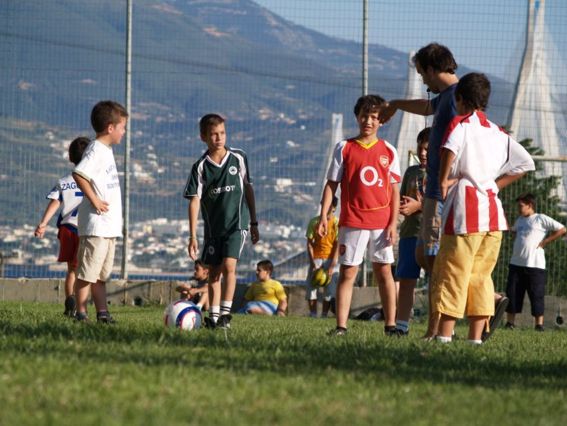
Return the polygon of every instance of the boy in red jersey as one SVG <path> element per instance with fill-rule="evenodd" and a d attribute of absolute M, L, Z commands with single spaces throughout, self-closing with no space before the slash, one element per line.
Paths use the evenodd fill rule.
<path fill-rule="evenodd" d="M 387 142 L 378 138 L 377 134 L 380 126 L 379 111 L 385 104 L 384 99 L 376 95 L 369 95 L 359 98 L 354 108 L 354 112 L 359 128 L 359 135 L 354 138 L 342 141 L 336 145 L 328 172 L 322 198 L 322 211 L 328 211 L 337 188 L 341 185 L 341 209 L 339 221 L 339 243 L 340 267 L 339 280 L 336 298 L 336 310 L 337 328 L 331 331 L 331 335 L 344 335 L 346 332 L 354 282 L 368 245 L 372 260 L 373 270 L 378 282 L 380 295 L 385 316 L 385 334 L 396 335 L 395 319 L 396 291 L 390 265 L 394 262 L 393 247 L 395 241 L 399 207 L 399 197 L 400 167 L 396 149 Z M 323 237 L 328 231 L 327 215 L 321 215 L 318 232 Z"/>
<path fill-rule="evenodd" d="M 498 258 L 503 231 L 508 229 L 501 201 L 498 197 L 499 191 L 520 178 L 527 172 L 536 169 L 529 153 L 518 143 L 487 118 L 484 112 L 490 95 L 490 83 L 484 74 L 471 73 L 461 78 L 454 92 L 458 114 L 450 124 L 442 147 L 439 183 L 444 204 L 443 217 L 443 234 L 433 273 L 436 278 L 436 285 L 432 290 L 433 312 L 440 316 L 438 342 L 450 342 L 456 319 L 467 315 L 469 323 L 469 343 L 480 344 L 491 335 L 490 329 L 482 336 L 489 319 L 494 313 L 494 288 L 491 275 Z"/>

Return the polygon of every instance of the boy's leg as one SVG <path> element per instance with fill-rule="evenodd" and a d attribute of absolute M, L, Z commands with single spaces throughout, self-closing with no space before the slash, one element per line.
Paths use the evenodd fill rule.
<path fill-rule="evenodd" d="M 223 259 L 222 267 L 222 271 L 224 279 L 221 282 L 221 293 L 220 312 L 220 316 L 226 315 L 230 314 L 236 286 L 236 271 L 237 259 L 235 258 L 228 257 Z"/>
<path fill-rule="evenodd" d="M 522 312 L 523 303 L 526 290 L 526 279 L 523 272 L 522 272 L 525 268 L 515 265 L 509 263 L 509 268 L 507 280 L 506 294 L 509 299 L 509 303 L 506 310 L 507 314 L 507 322 L 506 326 L 509 328 L 513 328 L 516 314 Z"/>
<path fill-rule="evenodd" d="M 417 281 L 416 279 L 407 279 L 403 278 L 405 279 L 400 279 L 400 286 L 398 298 L 398 306 L 396 314 L 396 320 L 402 322 L 409 323 L 412 309 L 414 304 L 415 296 L 415 289 Z"/>
<path fill-rule="evenodd" d="M 531 305 L 531 313 L 534 318 L 534 326 L 537 328 L 543 327 L 544 319 L 544 304 L 545 296 L 546 274 L 546 270 L 535 268 L 526 268 L 526 273 L 528 281 L 527 288 L 528 297 L 529 297 Z"/>
<path fill-rule="evenodd" d="M 341 265 L 339 275 L 339 279 L 336 298 L 336 317 L 337 327 L 347 328 L 347 323 L 350 310 L 354 282 L 358 272 L 358 265 Z"/>
<path fill-rule="evenodd" d="M 73 262 L 67 262 L 67 272 L 65 280 L 65 295 L 66 297 L 73 296 L 74 292 L 74 286 L 76 278 L 76 267 L 71 263 Z"/>
<path fill-rule="evenodd" d="M 76 306 L 76 310 L 78 314 L 85 314 L 86 316 L 87 310 L 87 304 L 89 292 L 89 287 L 91 283 L 81 279 L 77 279 L 75 283 Z"/>
<path fill-rule="evenodd" d="M 421 264 L 418 260 L 418 256 L 423 264 L 424 257 L 422 244 L 419 245 L 416 237 L 410 238 L 402 238 L 399 242 L 399 254 L 396 275 L 399 279 L 398 301 L 396 315 L 396 327 L 405 334 L 409 332 L 409 323 L 415 298 L 415 287 L 421 271 Z"/>
<path fill-rule="evenodd" d="M 209 318 L 215 325 L 220 313 L 221 289 L 222 265 L 209 265 L 209 274 L 208 289 L 210 309 L 209 310 Z"/>
<path fill-rule="evenodd" d="M 384 313 L 385 326 L 391 326 L 395 327 L 396 321 L 396 288 L 391 269 L 391 264 L 387 263 L 373 263 L 373 270 L 377 280 L 379 289 L 380 296 Z"/>
<path fill-rule="evenodd" d="M 105 281 L 98 280 L 92 284 L 91 288 L 93 301 L 97 312 L 98 313 L 107 311 L 106 285 Z"/>

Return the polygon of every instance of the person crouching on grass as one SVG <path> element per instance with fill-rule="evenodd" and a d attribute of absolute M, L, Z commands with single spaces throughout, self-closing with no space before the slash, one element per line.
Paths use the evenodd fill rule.
<path fill-rule="evenodd" d="M 271 278 L 273 271 L 273 263 L 269 260 L 263 260 L 258 262 L 256 271 L 257 281 L 251 284 L 247 290 L 244 297 L 247 302 L 239 311 L 239 313 L 262 315 L 272 315 L 285 316 L 287 307 L 287 297 L 284 288 L 280 282 Z"/>
<path fill-rule="evenodd" d="M 503 231 L 508 229 L 502 204 L 498 196 L 500 190 L 522 177 L 528 171 L 536 169 L 529 153 L 517 142 L 493 123 L 488 120 L 484 112 L 490 95 L 490 82 L 484 74 L 469 73 L 460 80 L 455 90 L 455 99 L 459 115 L 450 123 L 445 141 L 442 145 L 440 179 L 441 197 L 445 200 L 442 225 L 443 234 L 433 273 L 436 277 L 436 285 L 433 289 L 433 312 L 440 316 L 438 342 L 451 342 L 456 320 L 466 313 L 469 323 L 468 342 L 479 345 L 490 337 L 493 330 L 489 329 L 483 334 L 490 318 L 494 313 L 494 287 L 491 275 L 498 258 Z"/>

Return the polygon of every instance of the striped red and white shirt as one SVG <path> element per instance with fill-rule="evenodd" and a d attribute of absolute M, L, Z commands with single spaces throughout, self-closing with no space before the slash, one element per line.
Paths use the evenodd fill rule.
<path fill-rule="evenodd" d="M 386 141 L 381 139 L 369 144 L 364 144 L 354 139 L 340 141 L 336 146 L 333 155 L 333 160 L 328 170 L 327 179 L 341 184 L 341 207 L 339 225 L 361 229 L 385 229 L 389 223 L 391 210 L 392 185 L 400 182 L 400 166 L 396 149 Z"/>
<path fill-rule="evenodd" d="M 516 175 L 535 169 L 534 163 L 529 153 L 517 142 L 493 123 L 488 120 L 483 112 L 477 111 L 468 115 L 455 117 L 448 127 L 442 148 L 452 151 L 456 157 L 451 167 L 449 179 L 458 178 L 458 182 L 450 188 L 443 208 L 443 233 L 451 235 L 471 234 L 480 232 L 506 230 L 508 227 L 501 201 L 498 197 L 497 178 L 503 175 Z"/>

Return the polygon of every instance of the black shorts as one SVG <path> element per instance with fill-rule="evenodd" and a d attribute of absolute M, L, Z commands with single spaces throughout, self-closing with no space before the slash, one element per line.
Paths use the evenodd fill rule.
<path fill-rule="evenodd" d="M 544 302 L 546 279 L 546 269 L 524 267 L 510 264 L 506 292 L 506 294 L 510 301 L 506 310 L 509 313 L 514 314 L 522 312 L 523 303 L 526 290 L 531 304 L 531 312 L 532 316 L 540 316 L 544 314 Z"/>

